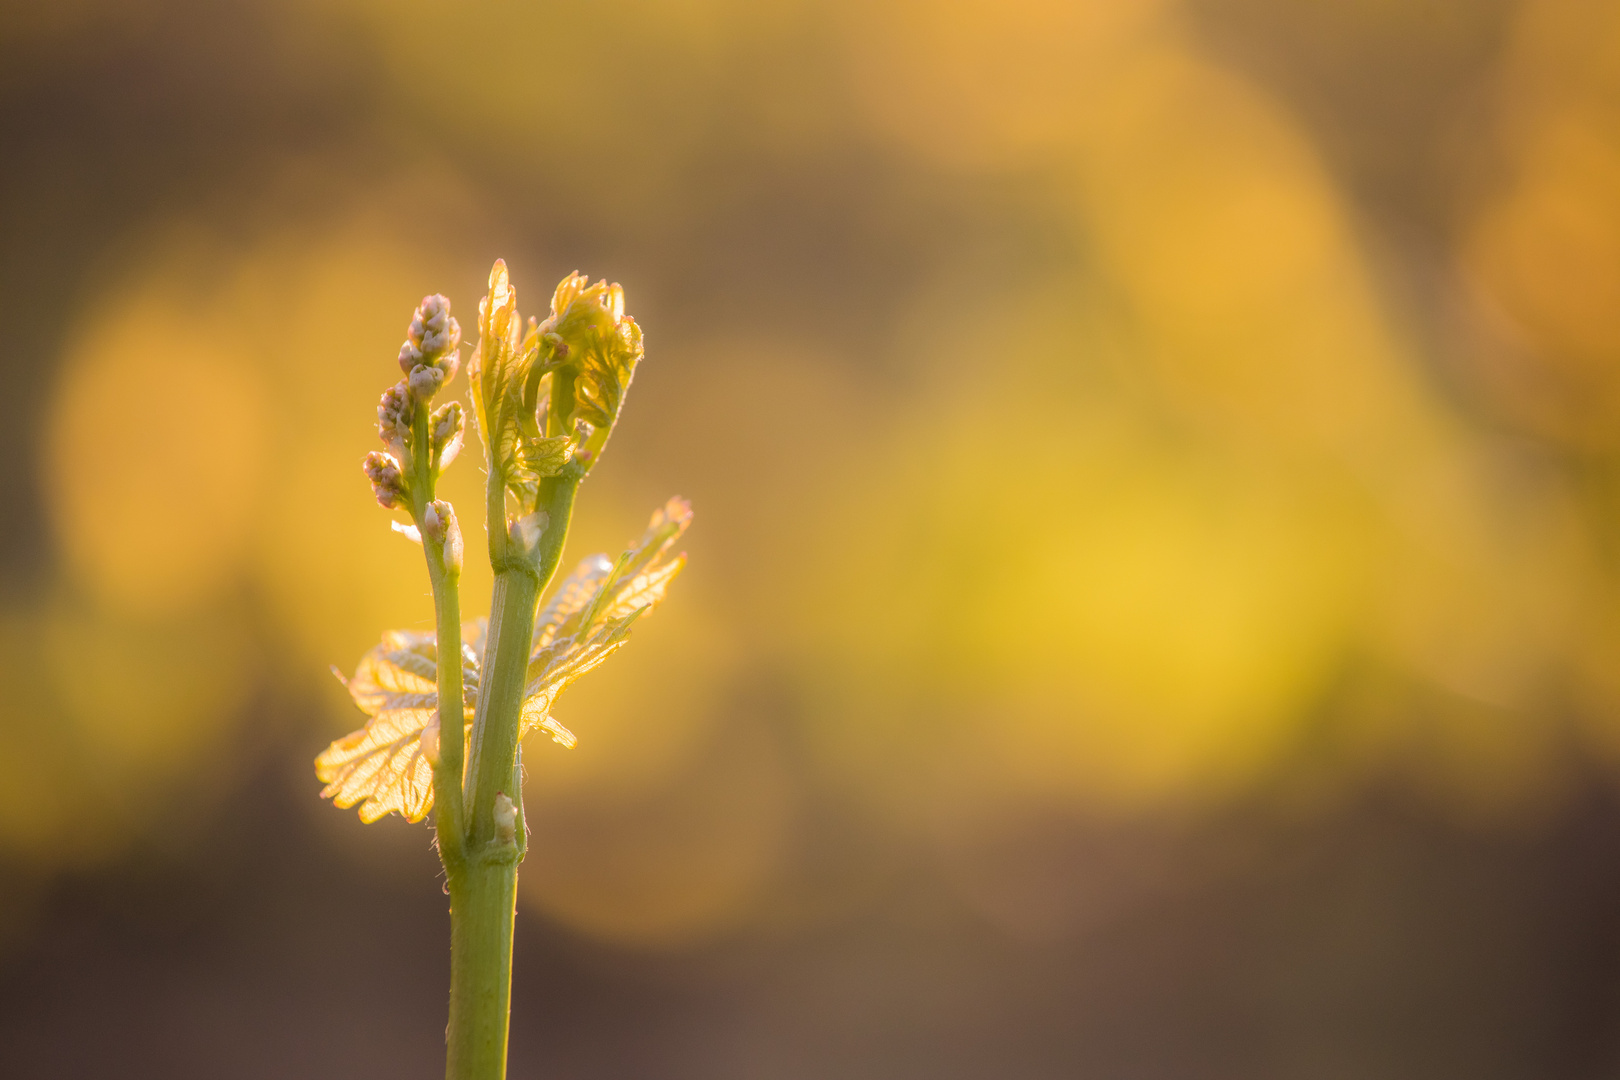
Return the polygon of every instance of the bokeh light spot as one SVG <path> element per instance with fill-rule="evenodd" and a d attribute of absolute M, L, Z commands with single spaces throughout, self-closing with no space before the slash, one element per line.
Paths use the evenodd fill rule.
<path fill-rule="evenodd" d="M 268 402 L 265 381 L 228 325 L 207 316 L 198 300 L 160 282 L 110 302 L 82 333 L 66 359 L 51 411 L 47 485 L 56 532 L 72 567 L 100 596 L 136 612 L 160 615 L 192 609 L 223 587 L 241 567 L 255 515 L 263 501 Z"/>

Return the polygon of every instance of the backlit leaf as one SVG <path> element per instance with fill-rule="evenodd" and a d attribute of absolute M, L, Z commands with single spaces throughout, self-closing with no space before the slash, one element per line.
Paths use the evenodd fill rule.
<path fill-rule="evenodd" d="M 560 745 L 575 746 L 576 736 L 549 714 L 560 692 L 624 645 L 634 622 L 662 600 L 669 584 L 685 565 L 685 555 L 671 549 L 692 520 L 687 502 L 675 497 L 654 514 L 644 535 L 613 563 L 601 554 L 583 560 L 537 617 L 520 723 L 520 738 L 536 729 L 546 730 Z M 359 805 L 360 818 L 368 823 L 396 810 L 410 821 L 421 821 L 433 804 L 432 769 L 420 749 L 421 734 L 437 714 L 437 642 L 433 633 L 391 630 L 361 661 L 347 686 L 358 707 L 371 718 L 365 727 L 335 742 L 316 759 L 316 776 L 326 784 L 321 794 L 343 808 Z M 480 682 L 480 667 L 488 626 L 481 618 L 462 627 L 463 705 L 464 739 L 469 735 Z"/>

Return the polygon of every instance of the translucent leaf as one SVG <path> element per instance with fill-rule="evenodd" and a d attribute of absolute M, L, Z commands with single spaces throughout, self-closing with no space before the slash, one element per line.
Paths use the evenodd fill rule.
<path fill-rule="evenodd" d="M 644 535 L 612 564 L 601 554 L 584 560 L 538 615 L 520 720 L 520 738 L 539 728 L 565 747 L 576 745 L 575 735 L 550 715 L 559 693 L 624 645 L 633 624 L 663 599 L 669 584 L 685 565 L 685 555 L 673 553 L 673 545 L 691 521 L 690 507 L 677 497 L 654 514 Z M 392 631 L 362 659 L 347 687 L 356 704 L 371 718 L 365 727 L 332 744 L 316 761 L 317 776 L 327 785 L 321 794 L 342 807 L 359 805 L 361 820 L 371 822 L 395 810 L 411 821 L 421 821 L 433 804 L 432 771 L 420 748 L 421 733 L 437 714 L 437 642 L 432 633 Z M 488 622 L 480 619 L 462 626 L 464 739 L 469 733 L 476 702 Z"/>
<path fill-rule="evenodd" d="M 577 617 L 569 624 L 570 617 L 576 616 L 588 605 L 600 584 L 613 569 L 614 564 L 603 554 L 596 554 L 583 559 L 575 570 L 559 587 L 551 600 L 537 617 L 534 645 L 536 651 L 550 644 L 561 632 L 572 633 L 577 627 Z"/>
<path fill-rule="evenodd" d="M 432 806 L 432 767 L 420 751 L 420 733 L 438 714 L 437 675 L 437 646 L 434 634 L 392 630 L 362 660 L 346 685 L 357 706 L 372 719 L 363 728 L 333 743 L 315 761 L 317 777 L 326 784 L 321 794 L 343 809 L 358 804 L 361 820 L 370 823 L 395 810 L 409 821 L 420 821 Z M 476 653 L 463 643 L 464 722 L 471 720 L 479 682 Z"/>
<path fill-rule="evenodd" d="M 569 436 L 535 437 L 521 432 L 520 425 L 513 425 L 512 438 L 505 444 L 506 478 L 507 486 L 523 505 L 533 504 L 537 493 L 539 481 L 558 474 L 567 463 L 574 449 L 572 440 Z"/>
<path fill-rule="evenodd" d="M 670 581 L 685 565 L 685 553 L 671 556 L 669 551 L 691 522 L 692 512 L 689 504 L 678 496 L 654 513 L 643 536 L 613 562 L 601 553 L 582 560 L 538 616 L 534 641 L 535 655 L 559 638 L 579 635 L 582 618 L 597 619 L 622 618 L 639 608 L 650 607 L 661 601 Z"/>
<path fill-rule="evenodd" d="M 691 509 L 685 501 L 675 497 L 654 514 L 644 535 L 612 564 L 602 554 L 585 559 L 562 585 L 538 617 L 528 673 L 522 729 L 525 734 L 535 727 L 555 723 L 549 713 L 556 698 L 567 686 L 600 664 L 626 642 L 632 623 L 662 600 L 668 585 L 685 565 L 685 554 L 672 554 L 672 546 L 691 521 Z M 565 738 L 553 730 L 555 740 L 571 745 L 572 734 Z"/>
<path fill-rule="evenodd" d="M 532 427 L 532 406 L 526 407 L 524 396 L 529 373 L 538 355 L 537 333 L 523 334 L 523 321 L 516 308 L 516 297 L 503 262 L 497 262 L 491 273 L 489 294 L 480 303 L 480 338 L 468 369 L 479 432 L 485 444 L 491 471 L 500 474 L 520 500 L 532 502 L 538 478 L 554 473 L 544 472 L 550 448 L 531 448 L 523 430 L 526 417 Z"/>
<path fill-rule="evenodd" d="M 567 435 L 542 438 L 524 438 L 520 440 L 516 449 L 517 467 L 538 478 L 556 475 L 568 461 L 572 449 L 571 440 Z"/>
<path fill-rule="evenodd" d="M 692 515 L 690 505 L 677 497 L 671 499 L 652 516 L 647 529 L 639 541 L 623 553 L 580 618 L 587 633 L 596 620 L 624 618 L 641 609 L 651 607 L 661 601 L 669 583 L 685 564 L 685 553 L 671 555 L 671 549 L 690 523 Z"/>
<path fill-rule="evenodd" d="M 360 803 L 359 817 L 368 824 L 396 810 L 411 822 L 423 820 L 432 803 L 432 766 L 420 752 L 420 734 L 436 714 L 435 708 L 391 709 L 378 715 L 362 729 L 334 743 L 316 759 L 316 775 L 328 785 L 320 793 L 344 809 Z"/>

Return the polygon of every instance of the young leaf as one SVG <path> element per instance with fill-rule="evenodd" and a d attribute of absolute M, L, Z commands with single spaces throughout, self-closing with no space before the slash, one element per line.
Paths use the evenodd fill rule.
<path fill-rule="evenodd" d="M 409 821 L 421 821 L 433 803 L 431 765 L 420 750 L 421 733 L 437 716 L 437 646 L 434 634 L 392 630 L 361 661 L 347 687 L 357 706 L 372 718 L 364 728 L 334 742 L 315 761 L 317 777 L 327 785 L 321 793 L 343 809 L 360 803 L 360 818 L 368 823 L 397 810 Z M 478 684 L 477 655 L 463 643 L 464 720 L 470 722 Z"/>
<path fill-rule="evenodd" d="M 550 719 L 549 712 L 557 696 L 574 681 L 596 667 L 626 642 L 632 624 L 662 600 L 669 584 L 685 565 L 685 553 L 672 554 L 672 546 L 691 522 L 690 504 L 677 497 L 655 512 L 644 534 L 612 564 L 601 554 L 583 560 L 537 617 L 523 713 L 523 732 Z"/>
<path fill-rule="evenodd" d="M 662 600 L 669 584 L 685 565 L 685 553 L 672 554 L 672 546 L 690 523 L 692 511 L 685 501 L 675 497 L 653 515 L 647 531 L 613 564 L 600 554 L 584 560 L 538 616 L 521 714 L 520 737 L 541 728 L 566 747 L 575 746 L 576 736 L 549 714 L 560 693 L 626 643 L 632 624 Z M 397 810 L 409 821 L 421 821 L 433 804 L 431 766 L 421 748 L 422 732 L 437 716 L 437 645 L 432 633 L 392 631 L 363 658 L 347 688 L 358 706 L 372 718 L 365 727 L 333 743 L 316 761 L 317 776 L 328 785 L 322 793 L 340 807 L 359 805 L 361 819 L 369 823 Z M 480 682 L 480 663 L 488 624 L 482 619 L 463 627 L 464 739 L 470 728 Z"/>
<path fill-rule="evenodd" d="M 568 436 L 542 437 L 530 437 L 520 434 L 511 441 L 506 474 L 507 486 L 519 500 L 521 506 L 528 507 L 534 504 L 540 480 L 558 474 L 567 463 L 573 449 L 572 441 Z"/>

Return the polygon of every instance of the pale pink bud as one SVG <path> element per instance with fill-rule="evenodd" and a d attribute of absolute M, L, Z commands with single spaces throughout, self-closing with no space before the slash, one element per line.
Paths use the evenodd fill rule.
<path fill-rule="evenodd" d="M 425 536 L 442 546 L 443 565 L 446 573 L 459 574 L 463 561 L 463 539 L 453 508 L 446 500 L 434 500 L 425 510 L 422 521 L 422 531 Z"/>
<path fill-rule="evenodd" d="M 410 437 L 414 405 L 409 396 L 407 384 L 403 381 L 383 393 L 378 408 L 378 432 L 382 441 L 398 452 L 402 452 Z"/>
<path fill-rule="evenodd" d="M 442 500 L 435 500 L 427 505 L 424 511 L 421 524 L 421 531 L 422 535 L 436 542 L 442 542 L 444 538 L 444 517 L 440 513 L 440 507 L 444 507 L 447 512 L 450 505 Z"/>
<path fill-rule="evenodd" d="M 402 370 L 409 375 L 416 366 L 438 367 L 447 379 L 453 377 L 459 364 L 460 326 L 450 313 L 450 302 L 439 293 L 425 297 L 416 310 L 408 330 L 408 336 L 400 351 L 399 360 Z"/>
<path fill-rule="evenodd" d="M 418 400 L 428 401 L 435 396 L 445 381 L 445 373 L 439 368 L 419 364 L 411 370 L 408 380 L 409 390 Z"/>
<path fill-rule="evenodd" d="M 453 512 L 446 502 L 442 518 L 444 525 L 444 538 L 442 552 L 442 560 L 444 569 L 447 574 L 458 576 L 462 569 L 464 556 L 464 546 L 462 534 Z"/>
<path fill-rule="evenodd" d="M 363 470 L 373 486 L 374 493 L 380 505 L 389 509 L 401 508 L 406 505 L 405 482 L 398 460 L 391 455 L 380 451 L 373 451 L 366 456 L 363 465 Z"/>
<path fill-rule="evenodd" d="M 452 401 L 442 406 L 432 414 L 430 419 L 433 447 L 438 456 L 439 468 L 443 469 L 453 461 L 463 446 L 465 434 L 465 415 L 460 402 Z"/>
<path fill-rule="evenodd" d="M 423 355 L 420 349 L 408 340 L 401 346 L 398 356 L 398 362 L 402 372 L 408 375 L 411 370 L 423 362 Z"/>

